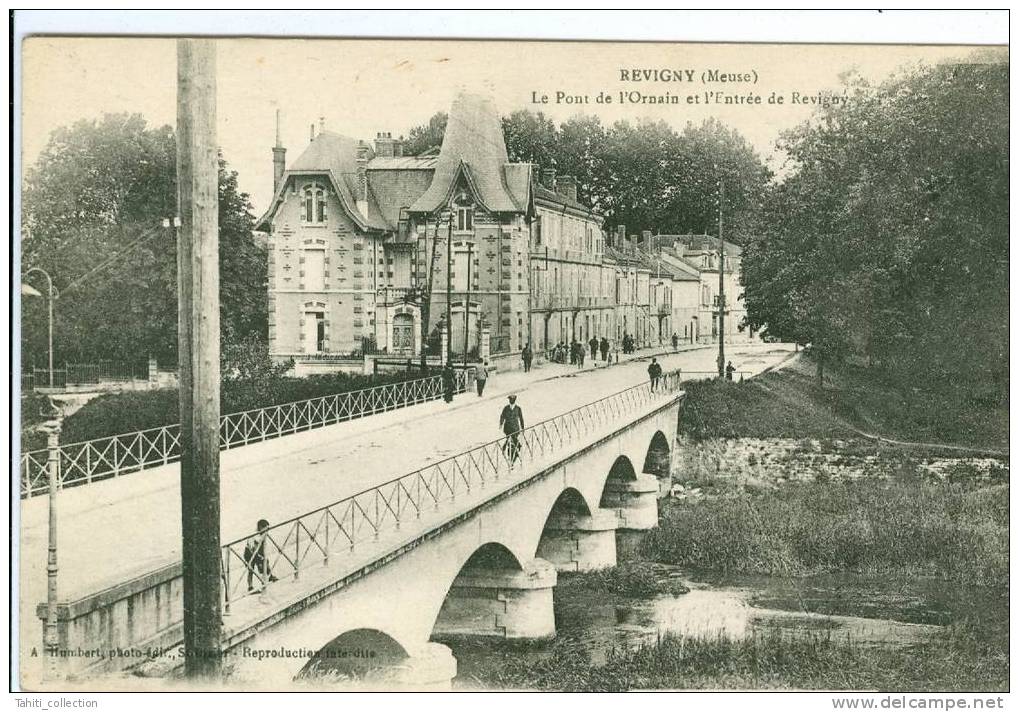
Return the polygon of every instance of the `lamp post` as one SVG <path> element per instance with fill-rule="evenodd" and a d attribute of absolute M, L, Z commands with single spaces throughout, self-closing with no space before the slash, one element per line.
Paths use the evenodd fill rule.
<path fill-rule="evenodd" d="M 48 286 L 48 357 L 49 385 L 50 389 L 54 387 L 53 353 L 53 337 L 54 311 L 53 307 L 55 296 L 55 292 L 52 279 L 47 271 L 39 267 L 33 267 L 25 272 L 25 276 L 33 272 L 38 272 L 45 276 Z"/>
<path fill-rule="evenodd" d="M 43 414 L 53 417 L 41 426 L 47 436 L 48 512 L 47 553 L 47 599 L 46 618 L 44 626 L 44 648 L 46 656 L 46 677 L 54 681 L 59 675 L 59 633 L 57 609 L 58 592 L 57 581 L 58 568 L 57 557 L 57 494 L 60 487 L 60 461 L 59 440 L 62 424 L 62 414 L 52 401 L 48 399 L 49 411 Z"/>

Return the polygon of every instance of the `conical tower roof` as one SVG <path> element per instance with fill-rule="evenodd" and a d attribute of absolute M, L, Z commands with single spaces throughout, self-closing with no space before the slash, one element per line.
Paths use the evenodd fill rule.
<path fill-rule="evenodd" d="M 506 184 L 506 173 L 509 162 L 500 116 L 490 98 L 462 92 L 454 100 L 450 113 L 433 179 L 428 189 L 410 208 L 412 212 L 432 212 L 448 204 L 462 172 L 467 182 L 484 208 L 492 212 L 523 212 L 524 206 L 518 204 Z"/>

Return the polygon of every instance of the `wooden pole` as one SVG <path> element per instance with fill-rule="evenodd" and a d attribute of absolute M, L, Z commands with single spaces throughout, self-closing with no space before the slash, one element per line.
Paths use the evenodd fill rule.
<path fill-rule="evenodd" d="M 720 186 L 718 223 L 719 251 L 719 274 L 718 317 L 719 344 L 718 355 L 718 379 L 725 379 L 725 350 L 724 343 L 725 339 L 724 330 L 725 306 L 725 288 L 724 281 L 725 265 L 725 256 L 723 232 L 723 205 L 725 193 L 724 179 L 720 179 Z"/>
<path fill-rule="evenodd" d="M 220 385 L 219 357 L 218 160 L 216 141 L 216 52 L 214 40 L 181 39 L 177 41 L 178 73 L 177 150 L 178 206 L 181 222 L 178 244 L 178 333 L 180 384 L 182 552 L 183 566 L 183 629 L 186 676 L 193 678 L 216 678 L 221 672 L 220 508 L 219 457 Z"/>
<path fill-rule="evenodd" d="M 470 304 L 471 276 L 471 269 L 473 242 L 468 242 L 467 263 L 467 289 L 465 303 L 464 327 L 465 331 L 464 344 L 464 362 L 465 368 L 468 364 L 469 338 Z"/>
<path fill-rule="evenodd" d="M 455 208 L 450 203 L 449 212 L 449 219 L 447 239 L 447 261 L 446 276 L 447 280 L 446 291 L 446 311 L 447 345 L 445 357 L 447 366 L 452 368 L 453 364 L 452 355 L 452 320 L 451 316 L 452 286 L 452 248 L 453 220 L 455 216 Z"/>

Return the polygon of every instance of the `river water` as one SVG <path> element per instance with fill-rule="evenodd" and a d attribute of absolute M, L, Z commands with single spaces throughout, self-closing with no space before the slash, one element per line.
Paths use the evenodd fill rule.
<path fill-rule="evenodd" d="M 743 637 L 780 629 L 791 634 L 806 633 L 849 639 L 859 645 L 909 646 L 924 642 L 946 625 L 982 607 L 981 597 L 988 596 L 982 589 L 946 586 L 944 582 L 920 579 L 890 580 L 886 577 L 843 574 L 793 578 L 769 576 L 720 577 L 654 564 L 657 575 L 672 582 L 681 581 L 690 591 L 679 594 L 658 594 L 643 598 L 631 598 L 570 584 L 569 574 L 562 574 L 555 595 L 557 639 L 541 643 L 515 643 L 504 641 L 444 640 L 459 661 L 455 687 L 474 689 L 485 687 L 485 672 L 510 657 L 534 663 L 552 656 L 556 649 L 577 647 L 587 651 L 594 666 L 604 664 L 612 650 L 637 647 L 667 633 L 696 637 Z M 988 600 L 985 609 L 1000 608 Z"/>

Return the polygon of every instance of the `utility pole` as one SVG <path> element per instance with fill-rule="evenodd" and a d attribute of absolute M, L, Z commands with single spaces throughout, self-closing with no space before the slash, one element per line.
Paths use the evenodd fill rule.
<path fill-rule="evenodd" d="M 219 258 L 218 253 L 218 160 L 216 140 L 216 52 L 214 40 L 180 39 L 177 43 L 178 74 L 177 111 L 177 159 L 178 203 L 181 225 L 178 247 L 178 335 L 181 431 L 181 481 L 183 604 L 183 630 L 186 676 L 193 678 L 213 679 L 221 674 L 220 503 L 219 454 L 220 386 Z"/>
<path fill-rule="evenodd" d="M 465 331 L 464 346 L 464 362 L 465 368 L 468 364 L 469 338 L 470 302 L 471 278 L 471 268 L 473 243 L 468 241 L 467 252 L 467 289 L 465 301 L 465 306 L 464 327 Z"/>
<path fill-rule="evenodd" d="M 721 380 L 725 377 L 724 323 L 725 309 L 724 268 L 725 257 L 723 227 L 724 179 L 720 179 L 719 211 L 718 216 L 719 264 L 718 324 L 719 338 L 718 369 L 718 375 Z"/>
<path fill-rule="evenodd" d="M 452 203 L 450 203 L 449 210 L 449 218 L 447 238 L 447 267 L 446 274 L 447 278 L 446 301 L 446 311 L 447 345 L 446 362 L 447 366 L 451 368 L 453 363 L 452 356 L 452 322 L 451 318 L 452 282 L 452 246 L 453 222 L 455 215 L 455 211 Z"/>

